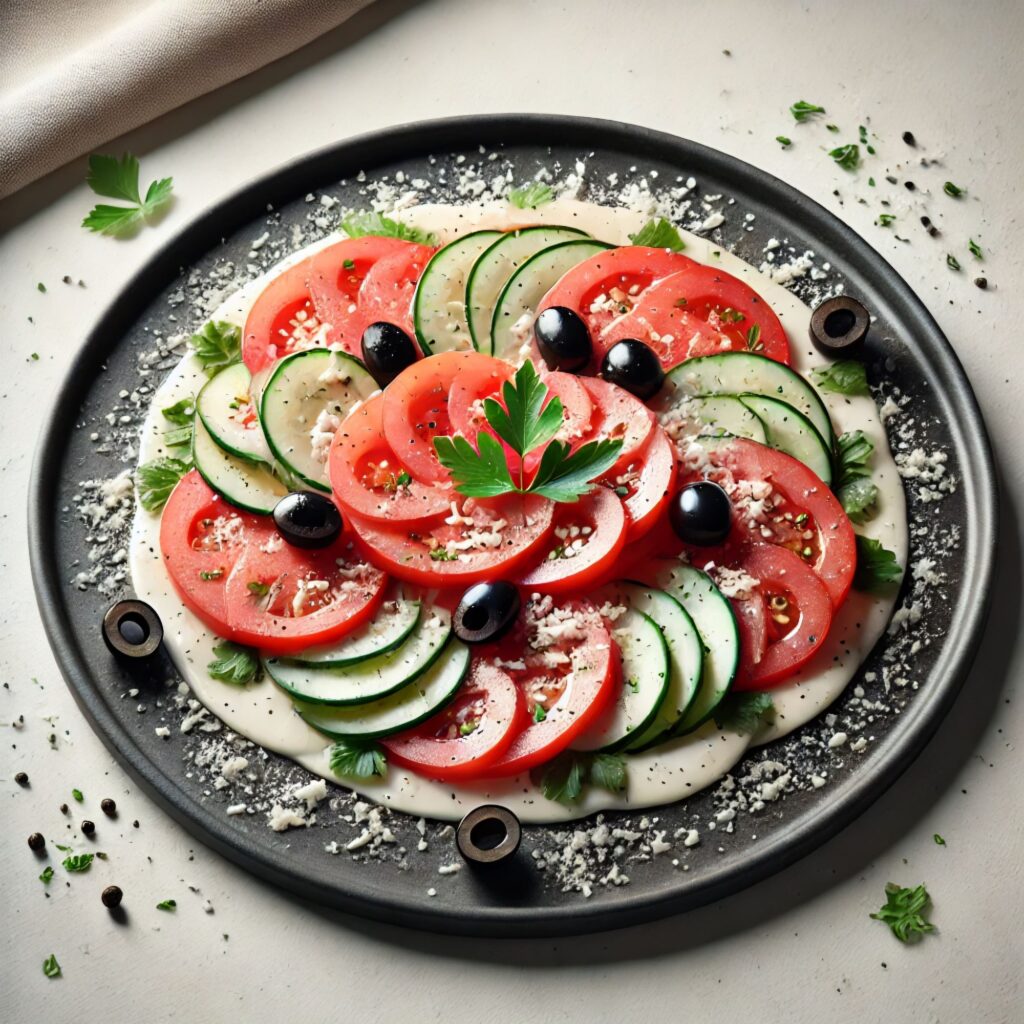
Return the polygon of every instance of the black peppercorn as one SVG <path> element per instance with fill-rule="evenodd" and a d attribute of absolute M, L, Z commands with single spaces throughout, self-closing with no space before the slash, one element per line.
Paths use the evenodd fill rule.
<path fill-rule="evenodd" d="M 93 835 L 95 831 L 95 824 L 90 820 L 83 820 L 81 824 L 81 831 L 87 836 Z"/>
<path fill-rule="evenodd" d="M 975 285 L 982 290 L 987 289 L 988 285 L 987 278 L 982 276 L 975 279 L 974 282 Z"/>
<path fill-rule="evenodd" d="M 916 187 L 915 183 L 909 180 L 904 183 L 907 190 L 910 191 L 915 191 Z"/>
<path fill-rule="evenodd" d="M 116 804 L 114 800 L 110 798 L 104 798 L 100 804 L 101 809 L 104 814 L 109 817 L 113 817 L 116 812 Z"/>
<path fill-rule="evenodd" d="M 138 828 L 140 827 L 138 819 L 133 821 L 133 826 L 134 828 Z"/>
<path fill-rule="evenodd" d="M 102 903 L 109 908 L 114 908 L 119 906 L 122 901 L 123 895 L 122 889 L 114 884 L 103 889 L 101 896 Z"/>
<path fill-rule="evenodd" d="M 908 145 L 912 147 L 916 147 L 916 141 L 913 133 L 909 131 L 905 131 L 902 135 L 903 141 Z"/>
<path fill-rule="evenodd" d="M 28 784 L 29 780 L 27 773 L 20 771 L 15 774 L 14 779 L 17 784 L 24 787 Z"/>
<path fill-rule="evenodd" d="M 67 815 L 69 811 L 68 805 L 64 802 L 60 807 L 61 812 L 65 815 Z"/>
<path fill-rule="evenodd" d="M 45 839 L 43 835 L 37 832 L 30 835 L 27 840 L 30 848 L 35 851 L 39 851 L 43 849 L 45 845 Z"/>

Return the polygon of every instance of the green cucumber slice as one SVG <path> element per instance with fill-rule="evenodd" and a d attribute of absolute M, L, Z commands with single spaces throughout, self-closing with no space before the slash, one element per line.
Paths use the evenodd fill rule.
<path fill-rule="evenodd" d="M 387 599 L 370 622 L 347 636 L 339 643 L 308 648 L 289 661 L 301 665 L 340 668 L 354 665 L 396 650 L 409 638 L 421 619 L 422 603 L 418 600 L 397 599 Z"/>
<path fill-rule="evenodd" d="M 312 727 L 333 738 L 378 738 L 408 729 L 430 718 L 452 699 L 469 671 L 470 663 L 470 649 L 458 640 L 451 640 L 444 653 L 429 670 L 409 684 L 391 695 L 370 703 L 351 706 L 332 706 L 295 702 L 296 712 Z"/>
<path fill-rule="evenodd" d="M 637 751 L 655 745 L 667 737 L 670 731 L 684 716 L 694 701 L 700 688 L 703 672 L 704 652 L 700 635 L 691 617 L 676 598 L 666 592 L 637 583 L 621 583 L 616 585 L 631 607 L 647 615 L 659 626 L 667 644 L 669 659 L 669 686 L 657 714 L 642 734 L 636 735 L 627 749 Z"/>
<path fill-rule="evenodd" d="M 269 467 L 232 456 L 219 446 L 206 428 L 201 418 L 197 416 L 194 422 L 192 445 L 192 457 L 196 468 L 208 485 L 230 503 L 243 510 L 259 514 L 270 514 L 279 500 L 289 493 L 289 489 L 271 473 Z"/>
<path fill-rule="evenodd" d="M 702 680 L 694 701 L 672 729 L 671 736 L 678 736 L 692 731 L 709 719 L 732 685 L 739 665 L 740 645 L 737 622 L 730 604 L 707 574 L 690 566 L 671 566 L 659 574 L 657 582 L 669 594 L 677 599 L 690 616 L 698 630 L 704 651 Z"/>
<path fill-rule="evenodd" d="M 238 362 L 220 371 L 203 386 L 196 399 L 196 411 L 213 440 L 224 450 L 235 457 L 260 464 L 270 464 L 271 454 L 257 419 L 247 426 L 239 416 L 249 405 L 256 411 L 258 404 L 253 392 L 251 375 L 244 363 Z"/>
<path fill-rule="evenodd" d="M 768 444 L 805 464 L 828 486 L 832 484 L 832 459 L 829 447 L 808 418 L 783 401 L 759 395 L 741 396 L 740 401 L 760 419 L 764 426 Z"/>
<path fill-rule="evenodd" d="M 355 403 L 364 400 L 380 388 L 361 361 L 346 353 L 316 349 L 292 354 L 281 360 L 263 389 L 260 417 L 270 450 L 283 467 L 311 487 L 330 492 L 326 471 L 326 457 L 330 442 L 314 447 L 312 434 L 322 414 L 342 421 Z M 330 435 L 331 430 L 323 430 L 321 441 Z"/>
<path fill-rule="evenodd" d="M 333 667 L 322 664 L 305 664 L 278 657 L 265 657 L 263 663 L 272 680 L 292 696 L 306 703 L 343 706 L 364 704 L 381 699 L 404 688 L 424 673 L 440 655 L 451 635 L 451 616 L 439 609 L 432 609 L 402 645 L 389 653 L 345 667 Z"/>
<path fill-rule="evenodd" d="M 645 732 L 658 713 L 669 687 L 669 654 L 665 638 L 656 622 L 648 615 L 631 607 L 612 624 L 611 635 L 618 645 L 622 660 L 622 689 L 609 718 L 604 718 L 597 729 L 589 731 L 574 744 L 574 749 L 613 752 L 628 746 L 635 738 Z"/>
<path fill-rule="evenodd" d="M 559 243 L 542 250 L 524 262 L 505 283 L 495 303 L 490 329 L 493 356 L 515 362 L 519 362 L 519 353 L 524 343 L 532 334 L 532 323 L 544 295 L 572 268 L 594 255 L 613 246 L 607 243 L 589 239 L 578 239 Z M 524 336 L 521 325 L 524 317 L 529 317 L 530 329 Z"/>
<path fill-rule="evenodd" d="M 713 435 L 723 434 L 748 438 L 762 444 L 767 444 L 766 430 L 760 419 L 737 398 L 725 395 L 715 396 L 697 396 L 677 402 L 660 415 L 660 421 L 671 433 L 676 423 L 680 424 L 683 435 Z"/>
<path fill-rule="evenodd" d="M 466 281 L 478 257 L 502 234 L 498 231 L 482 230 L 457 238 L 434 254 L 419 279 L 413 301 L 413 318 L 417 340 L 423 352 L 427 355 L 449 350 L 470 349 L 474 347 L 466 316 L 465 303 Z"/>
<path fill-rule="evenodd" d="M 578 229 L 562 226 L 538 226 L 507 232 L 497 239 L 477 258 L 466 282 L 466 317 L 473 342 L 478 351 L 493 352 L 490 328 L 499 295 L 512 273 L 526 261 L 540 251 L 560 242 L 586 237 L 586 233 Z"/>
<path fill-rule="evenodd" d="M 663 413 L 688 396 L 757 394 L 784 401 L 808 418 L 824 439 L 831 443 L 833 439 L 832 425 L 826 407 L 813 387 L 796 372 L 783 364 L 754 353 L 730 352 L 686 360 L 670 370 L 667 375 L 665 386 L 655 402 L 656 411 Z"/>

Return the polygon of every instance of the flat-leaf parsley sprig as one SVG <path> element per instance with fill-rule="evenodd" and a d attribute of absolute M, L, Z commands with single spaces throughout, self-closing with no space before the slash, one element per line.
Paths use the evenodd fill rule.
<path fill-rule="evenodd" d="M 173 178 L 155 180 L 150 184 L 143 198 L 139 192 L 139 161 L 133 154 L 124 154 L 119 161 L 115 156 L 95 154 L 89 157 L 89 171 L 86 182 L 97 195 L 122 200 L 132 204 L 128 206 L 97 204 L 82 221 L 82 226 L 94 232 L 121 237 L 131 234 L 163 208 L 171 199 L 173 188 Z"/>
<path fill-rule="evenodd" d="M 484 414 L 490 427 L 520 456 L 517 482 L 513 480 L 503 448 L 489 432 L 482 431 L 477 434 L 476 449 L 465 437 L 435 437 L 433 443 L 441 464 L 450 471 L 460 494 L 478 498 L 493 497 L 506 493 L 532 493 L 560 502 L 575 502 L 594 488 L 594 481 L 614 465 L 623 443 L 619 440 L 590 441 L 572 452 L 570 444 L 554 439 L 563 422 L 564 413 L 561 399 L 556 395 L 544 406 L 549 390 L 528 360 L 518 370 L 513 381 L 504 382 L 502 392 L 505 408 L 491 397 L 484 400 Z M 522 458 L 545 445 L 534 478 L 527 485 Z"/>

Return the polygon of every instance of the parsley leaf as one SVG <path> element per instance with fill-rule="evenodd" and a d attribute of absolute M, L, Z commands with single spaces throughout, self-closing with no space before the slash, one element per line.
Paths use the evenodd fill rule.
<path fill-rule="evenodd" d="M 835 492 L 848 516 L 855 523 L 862 523 L 870 519 L 870 511 L 877 501 L 878 489 L 870 480 L 870 471 L 867 465 L 875 446 L 860 430 L 841 435 L 838 440 L 838 467 Z"/>
<path fill-rule="evenodd" d="M 792 143 L 791 139 L 785 136 L 780 135 L 775 137 L 775 141 L 779 142 L 783 149 L 788 148 Z"/>
<path fill-rule="evenodd" d="M 97 195 L 128 201 L 132 206 L 116 206 L 108 204 L 97 204 L 83 220 L 82 226 L 99 233 L 118 236 L 128 235 L 154 214 L 170 200 L 173 189 L 172 178 L 160 179 L 151 183 L 143 200 L 139 191 L 139 160 L 131 154 L 124 154 L 120 160 L 112 156 L 96 154 L 90 156 L 87 183 Z"/>
<path fill-rule="evenodd" d="M 611 792 L 621 792 L 626 786 L 626 765 L 625 760 L 621 755 L 599 753 L 594 756 L 590 766 L 588 781 L 593 785 Z"/>
<path fill-rule="evenodd" d="M 174 458 L 167 457 L 153 460 L 140 466 L 136 472 L 135 481 L 140 503 L 147 512 L 156 512 L 162 508 L 180 479 L 191 468 L 189 462 Z"/>
<path fill-rule="evenodd" d="M 887 213 L 880 213 L 876 221 L 877 226 L 888 227 L 896 220 L 896 215 Z"/>
<path fill-rule="evenodd" d="M 84 801 L 84 796 L 81 790 L 74 788 L 72 790 L 72 795 L 75 800 L 80 803 Z"/>
<path fill-rule="evenodd" d="M 743 735 L 752 735 L 765 722 L 772 721 L 775 711 L 774 703 L 769 693 L 756 691 L 741 692 L 737 691 L 726 695 L 714 711 L 714 719 L 719 728 L 731 730 Z"/>
<path fill-rule="evenodd" d="M 842 167 L 847 170 L 852 171 L 856 169 L 860 161 L 860 152 L 858 144 L 846 144 L 829 151 L 829 155 Z"/>
<path fill-rule="evenodd" d="M 177 907 L 176 900 L 172 899 L 165 899 L 156 905 L 156 909 L 171 912 L 175 912 Z"/>
<path fill-rule="evenodd" d="M 536 724 L 545 720 L 547 716 L 546 710 L 542 704 L 537 703 L 534 707 L 532 718 Z"/>
<path fill-rule="evenodd" d="M 464 437 L 434 437 L 433 444 L 439 460 L 444 467 L 449 469 L 457 483 L 456 488 L 460 493 L 472 497 L 492 497 L 517 490 L 510 476 L 504 451 L 498 441 L 486 431 L 477 435 L 478 453 Z"/>
<path fill-rule="evenodd" d="M 74 854 L 67 857 L 62 861 L 63 866 L 69 873 L 81 873 L 89 870 L 94 858 L 94 854 L 90 853 L 84 853 L 82 854 Z"/>
<path fill-rule="evenodd" d="M 163 442 L 166 447 L 178 447 L 190 445 L 193 433 L 193 420 L 195 413 L 195 406 L 194 399 L 190 396 L 162 410 L 162 415 L 170 422 L 176 425 L 175 429 L 164 431 Z"/>
<path fill-rule="evenodd" d="M 40 881 L 47 885 L 51 882 L 54 874 L 53 866 L 47 865 L 43 870 L 39 877 Z"/>
<path fill-rule="evenodd" d="M 856 535 L 857 563 L 853 586 L 862 591 L 875 592 L 883 590 L 890 584 L 900 580 L 902 572 L 893 552 L 885 548 L 879 541 Z"/>
<path fill-rule="evenodd" d="M 946 842 L 940 834 L 936 833 L 933 836 L 933 840 L 936 845 L 945 846 Z"/>
<path fill-rule="evenodd" d="M 359 213 L 352 213 L 341 222 L 341 228 L 351 238 L 366 236 L 392 237 L 426 245 L 435 244 L 436 240 L 432 234 L 375 212 L 364 211 Z"/>
<path fill-rule="evenodd" d="M 595 485 L 591 482 L 609 469 L 615 463 L 622 445 L 621 440 L 604 440 L 586 443 L 570 455 L 570 444 L 553 440 L 544 451 L 534 479 L 529 490 L 557 502 L 572 503 L 591 491 Z"/>
<path fill-rule="evenodd" d="M 514 189 L 509 192 L 508 198 L 510 203 L 520 209 L 534 208 L 552 202 L 555 197 L 554 191 L 546 184 L 539 182 L 534 182 Z"/>
<path fill-rule="evenodd" d="M 363 779 L 386 776 L 387 766 L 386 756 L 382 747 L 377 742 L 351 738 L 339 740 L 331 747 L 329 758 L 331 770 L 340 777 Z"/>
<path fill-rule="evenodd" d="M 930 902 L 930 897 L 923 883 L 912 889 L 889 883 L 885 886 L 886 904 L 876 913 L 869 915 L 872 919 L 881 921 L 888 925 L 897 939 L 903 943 L 908 943 L 919 940 L 924 934 L 935 931 L 935 926 L 925 919 L 924 913 Z"/>
<path fill-rule="evenodd" d="M 980 246 L 979 246 L 972 237 L 967 244 L 970 252 L 977 260 L 982 261 L 984 260 L 983 252 Z"/>
<path fill-rule="evenodd" d="M 824 107 L 801 100 L 793 104 L 789 109 L 791 114 L 797 122 L 804 122 L 811 116 L 815 114 L 821 114 L 826 112 Z"/>
<path fill-rule="evenodd" d="M 43 961 L 42 968 L 44 975 L 48 978 L 54 978 L 60 976 L 62 972 L 61 968 L 54 954 L 52 954 Z"/>
<path fill-rule="evenodd" d="M 877 486 L 869 479 L 861 476 L 838 488 L 836 495 L 851 522 L 861 524 L 868 521 L 872 516 L 879 494 Z"/>
<path fill-rule="evenodd" d="M 458 560 L 458 555 L 444 547 L 439 547 L 429 550 L 429 558 L 434 561 L 454 561 Z"/>
<path fill-rule="evenodd" d="M 196 333 L 191 336 L 190 343 L 206 374 L 212 377 L 221 370 L 239 361 L 241 357 L 241 328 L 226 321 L 209 321 Z"/>
<path fill-rule="evenodd" d="M 946 181 L 943 186 L 944 193 L 954 198 L 959 198 L 966 193 L 966 189 L 960 187 L 950 181 Z"/>
<path fill-rule="evenodd" d="M 637 246 L 644 246 L 654 248 L 663 248 L 675 251 L 680 251 L 684 249 L 685 245 L 677 229 L 666 219 L 662 217 L 656 220 L 649 220 L 637 233 L 628 235 L 630 241 Z"/>
<path fill-rule="evenodd" d="M 620 792 L 626 785 L 626 761 L 621 755 L 609 754 L 590 754 L 566 751 L 543 767 L 540 782 L 541 790 L 547 799 L 569 805 L 578 801 L 586 783 L 614 792 Z"/>
<path fill-rule="evenodd" d="M 853 396 L 870 394 L 864 365 L 855 361 L 845 360 L 836 362 L 813 370 L 816 385 L 826 391 Z"/>
<path fill-rule="evenodd" d="M 537 373 L 532 363 L 528 359 L 515 374 L 514 383 L 506 380 L 502 393 L 505 403 L 505 409 L 491 397 L 484 400 L 484 411 L 488 422 L 499 436 L 509 444 L 517 454 L 523 455 L 551 440 L 562 425 L 564 413 L 561 399 L 557 395 L 543 408 L 544 400 L 548 393 L 548 389 Z"/>
<path fill-rule="evenodd" d="M 208 674 L 215 679 L 237 685 L 243 685 L 256 679 L 260 666 L 256 650 L 224 640 L 213 649 L 216 659 L 207 665 Z"/>
<path fill-rule="evenodd" d="M 947 254 L 946 259 L 947 266 L 952 270 L 959 271 L 962 269 L 960 264 L 956 257 L 951 254 Z"/>

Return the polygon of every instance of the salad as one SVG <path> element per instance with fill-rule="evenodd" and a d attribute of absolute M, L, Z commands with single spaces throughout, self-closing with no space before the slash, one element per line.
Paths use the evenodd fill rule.
<path fill-rule="evenodd" d="M 131 566 L 136 591 L 161 614 L 171 653 L 201 701 L 239 733 L 396 808 L 449 819 L 495 799 L 531 821 L 580 816 L 599 808 L 653 806 L 680 799 L 722 777 L 750 744 L 781 736 L 818 714 L 840 694 L 888 622 L 906 553 L 906 515 L 900 483 L 860 362 L 830 359 L 807 340 L 808 308 L 748 265 L 705 240 L 624 210 L 561 199 L 542 208 L 436 206 L 345 222 L 348 236 L 305 250 L 231 299 L 193 338 L 192 349 L 156 394 L 143 434 Z"/>

